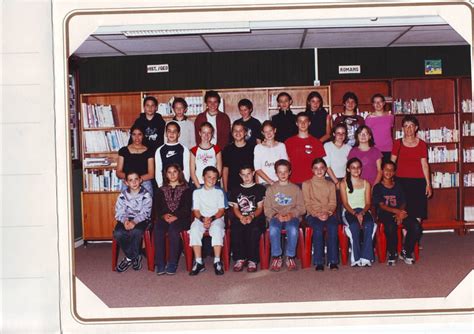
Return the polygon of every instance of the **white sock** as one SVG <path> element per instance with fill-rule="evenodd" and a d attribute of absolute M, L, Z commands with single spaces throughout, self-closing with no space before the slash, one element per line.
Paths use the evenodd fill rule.
<path fill-rule="evenodd" d="M 220 262 L 220 257 L 215 257 L 214 259 L 214 263 Z"/>
<path fill-rule="evenodd" d="M 202 264 L 202 259 L 203 258 L 199 257 L 195 259 L 196 262 L 200 264 Z"/>

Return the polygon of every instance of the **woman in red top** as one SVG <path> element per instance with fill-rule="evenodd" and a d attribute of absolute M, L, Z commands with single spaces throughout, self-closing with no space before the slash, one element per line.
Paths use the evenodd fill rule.
<path fill-rule="evenodd" d="M 430 172 L 428 163 L 427 146 L 425 142 L 416 136 L 419 126 L 418 120 L 413 115 L 407 115 L 402 119 L 403 138 L 395 141 L 393 147 L 391 155 L 391 160 L 397 163 L 397 170 L 396 175 L 399 179 L 406 197 L 407 209 L 408 214 L 421 220 L 427 218 L 427 198 L 431 197 L 432 193 L 432 188 L 430 180 Z"/>

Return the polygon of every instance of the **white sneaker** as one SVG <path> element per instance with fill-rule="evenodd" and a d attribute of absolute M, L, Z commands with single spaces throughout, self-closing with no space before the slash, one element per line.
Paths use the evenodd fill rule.
<path fill-rule="evenodd" d="M 355 261 L 351 263 L 351 267 L 361 267 L 362 265 L 360 258 L 358 261 Z"/>
<path fill-rule="evenodd" d="M 371 261 L 367 259 L 361 258 L 360 261 L 360 265 L 364 267 L 371 267 Z"/>

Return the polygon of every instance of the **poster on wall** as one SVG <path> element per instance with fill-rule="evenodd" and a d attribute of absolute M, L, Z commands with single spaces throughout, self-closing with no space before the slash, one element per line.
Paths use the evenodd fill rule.
<path fill-rule="evenodd" d="M 439 58 L 438 60 L 425 60 L 425 75 L 441 75 L 442 73 L 442 62 Z"/>

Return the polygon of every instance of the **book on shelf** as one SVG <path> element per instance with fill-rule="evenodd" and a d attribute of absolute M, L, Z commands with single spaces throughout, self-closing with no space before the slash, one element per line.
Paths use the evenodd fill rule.
<path fill-rule="evenodd" d="M 92 167 L 114 167 L 118 164 L 111 159 L 107 157 L 85 157 L 83 162 L 85 167 L 91 168 Z"/>
<path fill-rule="evenodd" d="M 465 206 L 464 209 L 464 220 L 469 221 L 474 221 L 474 206 Z"/>
<path fill-rule="evenodd" d="M 429 163 L 436 163 L 457 162 L 458 160 L 458 150 L 457 148 L 453 149 L 449 149 L 448 150 L 446 146 L 436 146 L 432 147 L 428 147 L 428 159 Z"/>
<path fill-rule="evenodd" d="M 462 135 L 465 136 L 474 136 L 474 122 L 464 121 L 462 124 Z"/>
<path fill-rule="evenodd" d="M 418 137 L 427 143 L 450 143 L 459 141 L 459 133 L 458 129 L 451 129 L 444 127 L 437 129 L 422 129 L 418 130 L 417 135 Z M 399 139 L 403 137 L 403 130 L 400 129 L 396 131 L 395 136 L 396 139 Z"/>
<path fill-rule="evenodd" d="M 463 162 L 471 163 L 474 162 L 474 147 L 466 147 L 468 148 L 463 148 Z"/>
<path fill-rule="evenodd" d="M 99 192 L 104 191 L 120 191 L 121 185 L 121 181 L 116 175 L 116 170 L 84 170 L 84 178 L 85 184 L 84 191 L 95 191 Z"/>
<path fill-rule="evenodd" d="M 463 183 L 464 187 L 474 187 L 474 173 L 469 171 L 469 172 L 464 174 L 463 179 Z"/>
<path fill-rule="evenodd" d="M 85 149 L 85 153 L 104 152 L 116 152 L 122 147 L 128 145 L 129 136 L 129 132 L 125 130 L 112 130 L 108 131 L 92 131 L 84 132 Z"/>
<path fill-rule="evenodd" d="M 467 100 L 463 100 L 461 104 L 462 112 L 465 113 L 474 113 L 474 106 L 471 99 L 465 99 Z"/>
<path fill-rule="evenodd" d="M 83 125 L 85 129 L 92 128 L 102 128 L 115 127 L 115 124 L 111 105 L 103 105 L 82 103 L 81 107 L 83 116 Z"/>
<path fill-rule="evenodd" d="M 435 188 L 445 188 L 458 187 L 459 185 L 459 173 L 451 173 L 445 172 L 447 173 L 439 172 L 433 172 L 431 176 L 432 178 L 432 187 Z"/>
<path fill-rule="evenodd" d="M 427 97 L 429 98 L 424 98 L 420 100 L 415 99 L 407 100 L 398 99 L 393 102 L 393 106 L 392 108 L 395 114 L 430 114 L 435 112 L 431 97 Z"/>

